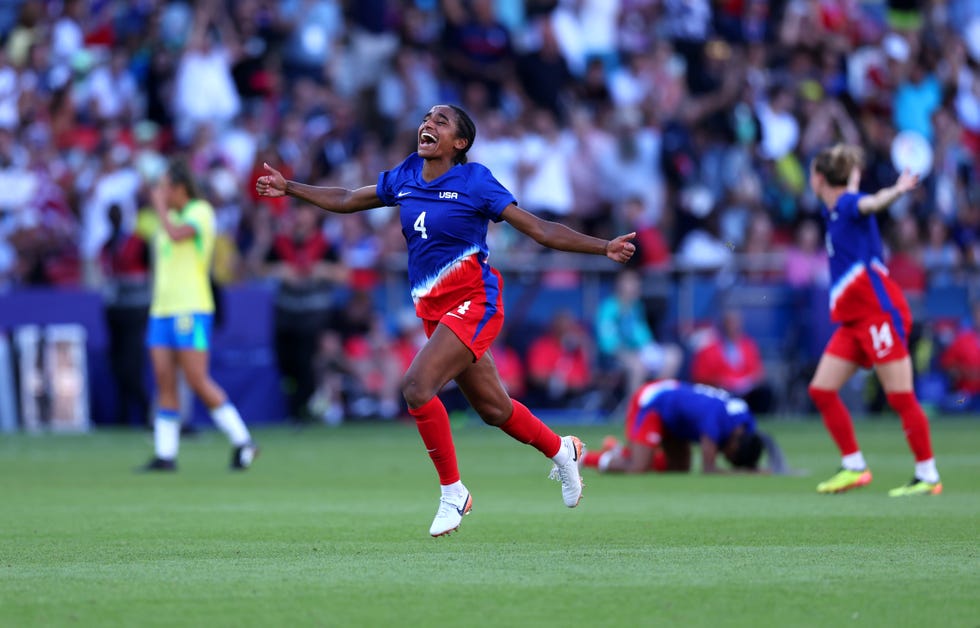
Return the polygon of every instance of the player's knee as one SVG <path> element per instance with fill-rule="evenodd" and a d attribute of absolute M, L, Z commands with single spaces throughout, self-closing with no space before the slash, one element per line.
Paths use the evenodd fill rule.
<path fill-rule="evenodd" d="M 400 387 L 402 395 L 409 408 L 417 408 L 422 406 L 434 397 L 437 391 L 433 390 L 433 387 L 426 385 L 411 373 L 407 373 L 403 378 Z"/>
<path fill-rule="evenodd" d="M 513 406 L 509 398 L 501 401 L 495 400 L 485 400 L 473 404 L 474 409 L 484 422 L 493 426 L 499 426 L 505 423 L 513 413 Z"/>

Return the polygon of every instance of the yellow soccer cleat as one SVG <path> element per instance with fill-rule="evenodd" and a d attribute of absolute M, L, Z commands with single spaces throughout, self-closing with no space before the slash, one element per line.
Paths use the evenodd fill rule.
<path fill-rule="evenodd" d="M 899 497 L 925 495 L 938 495 L 942 493 L 943 487 L 941 482 L 930 483 L 914 477 L 908 484 L 891 490 L 888 493 L 890 497 Z"/>
<path fill-rule="evenodd" d="M 829 479 L 817 485 L 817 492 L 823 494 L 840 493 L 869 484 L 872 480 L 872 473 L 867 469 L 856 471 L 842 469 Z"/>

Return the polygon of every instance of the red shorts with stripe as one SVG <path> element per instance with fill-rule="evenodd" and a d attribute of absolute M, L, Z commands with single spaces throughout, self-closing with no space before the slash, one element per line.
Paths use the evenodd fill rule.
<path fill-rule="evenodd" d="M 497 304 L 491 305 L 485 301 L 485 293 L 479 292 L 472 295 L 447 311 L 439 320 L 422 319 L 426 337 L 430 337 L 440 323 L 449 328 L 474 355 L 474 362 L 479 360 L 490 347 L 502 328 L 504 317 L 501 289 L 498 293 Z"/>
<path fill-rule="evenodd" d="M 912 322 L 910 312 L 904 308 L 899 313 L 899 320 L 890 314 L 885 312 L 842 324 L 834 333 L 827 345 L 825 352 L 839 358 L 858 364 L 864 368 L 869 368 L 873 365 L 902 359 L 908 356 L 907 341 Z"/>

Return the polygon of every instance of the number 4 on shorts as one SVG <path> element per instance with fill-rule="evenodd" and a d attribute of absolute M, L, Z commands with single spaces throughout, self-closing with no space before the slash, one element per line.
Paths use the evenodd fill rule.
<path fill-rule="evenodd" d="M 468 310 L 472 301 L 468 300 L 460 305 L 457 309 L 457 311 L 460 315 L 464 315 Z"/>

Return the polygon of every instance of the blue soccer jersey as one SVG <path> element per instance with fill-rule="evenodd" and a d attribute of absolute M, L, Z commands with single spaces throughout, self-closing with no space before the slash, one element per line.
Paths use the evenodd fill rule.
<path fill-rule="evenodd" d="M 883 247 L 876 219 L 873 214 L 862 214 L 857 207 L 861 194 L 845 193 L 838 200 L 833 209 L 823 208 L 822 212 L 827 229 L 826 236 L 831 275 L 830 305 L 831 319 L 837 322 L 846 322 L 874 316 L 883 312 L 891 314 L 907 307 L 900 290 L 888 276 L 888 271 L 883 261 Z"/>
<path fill-rule="evenodd" d="M 704 435 L 720 446 L 724 443 L 739 426 L 744 426 L 748 433 L 755 433 L 755 419 L 742 399 L 732 396 L 723 390 L 699 384 L 690 384 L 674 380 L 661 380 L 644 385 L 636 394 L 634 400 L 635 408 L 627 419 L 626 433 L 628 441 L 651 445 L 658 444 L 664 433 L 689 442 L 698 443 Z"/>
<path fill-rule="evenodd" d="M 418 316 L 427 320 L 439 320 L 449 309 L 478 294 L 487 304 L 497 304 L 501 286 L 497 275 L 488 265 L 487 230 L 489 221 L 499 222 L 504 209 L 515 202 L 514 196 L 498 182 L 486 167 L 476 163 L 456 165 L 440 177 L 428 182 L 422 178 L 423 159 L 415 152 L 395 168 L 378 175 L 377 196 L 388 206 L 399 205 L 402 230 L 408 249 L 408 272 L 412 296 Z"/>

